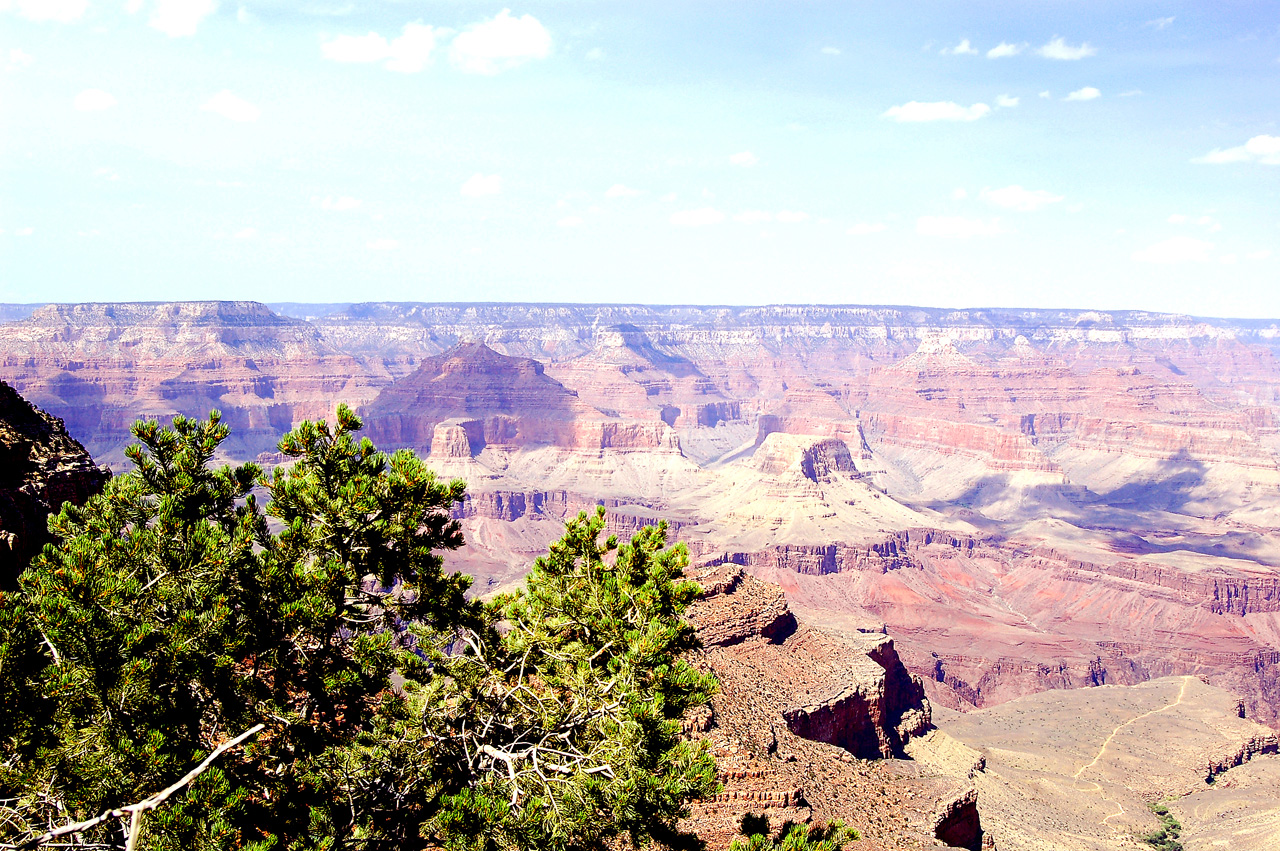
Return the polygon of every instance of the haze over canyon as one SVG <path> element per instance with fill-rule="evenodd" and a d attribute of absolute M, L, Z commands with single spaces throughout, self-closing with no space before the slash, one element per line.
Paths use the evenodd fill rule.
<path fill-rule="evenodd" d="M 1277 323 L 1124 312 L 810 306 L 670 307 L 624 305 L 187 302 L 5 305 L 0 330 L 0 379 L 65 424 L 96 460 L 123 470 L 129 425 L 138 417 L 202 416 L 217 407 L 234 430 L 228 448 L 234 459 L 278 463 L 278 435 L 304 418 L 331 417 L 338 401 L 356 408 L 379 449 L 414 448 L 441 475 L 467 481 L 468 499 L 457 510 L 468 543 L 449 563 L 476 576 L 482 594 L 512 585 L 578 510 L 602 504 L 619 534 L 665 518 L 711 589 L 702 605 L 727 607 L 701 625 L 726 691 L 784 718 L 787 735 L 827 742 L 857 756 L 913 754 L 918 765 L 961 778 L 985 747 L 1004 747 L 974 788 L 991 799 L 1000 847 L 1110 848 L 1145 825 L 1131 801 L 1219 774 L 1274 748 L 1280 703 L 1280 333 Z M 1127 698 L 1140 713 L 1172 717 L 1186 704 L 1207 733 L 1164 784 L 1089 773 L 1032 741 L 1014 760 L 1009 741 L 1028 742 L 1025 717 L 998 708 L 1059 690 L 1147 684 Z M 1085 801 L 1060 799 L 1048 817 L 1093 840 L 1046 845 L 1056 828 L 1021 825 L 1008 791 L 1036 759 L 1038 776 L 1120 806 L 1119 821 L 1098 826 Z M 859 666 L 874 661 L 880 698 L 832 696 L 803 678 L 860 681 L 841 654 L 854 644 Z M 752 673 L 775 653 L 813 660 L 774 695 L 749 697 Z M 1264 848 L 1212 829 L 1187 816 L 1189 847 Z M 859 699 L 871 707 L 865 721 L 827 729 Z M 1260 842 L 1276 835 L 1274 823 L 1245 825 Z M 951 726 L 929 735 L 929 703 Z M 1078 720 L 1114 701 L 1069 709 Z M 1128 722 L 1107 715 L 1099 739 Z M 778 791 L 775 804 L 795 811 L 795 798 Z M 771 754 L 792 747 L 774 734 Z M 757 777 L 745 763 L 734 782 Z M 733 647 L 774 647 L 753 656 Z M 810 805 L 824 787 L 810 779 Z"/>

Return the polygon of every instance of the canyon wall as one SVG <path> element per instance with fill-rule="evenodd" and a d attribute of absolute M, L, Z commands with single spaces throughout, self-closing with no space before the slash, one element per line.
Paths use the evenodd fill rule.
<path fill-rule="evenodd" d="M 736 566 L 781 585 L 808 621 L 840 634 L 875 624 L 938 704 L 986 707 L 1030 692 L 1196 673 L 1238 693 L 1252 718 L 1280 720 L 1280 334 L 1276 323 L 1123 312 L 828 306 L 706 307 L 620 305 L 422 304 L 280 305 L 201 303 L 10 306 L 0 327 L 0 377 L 55 415 L 99 458 L 120 466 L 130 423 L 139 416 L 201 415 L 217 406 L 234 429 L 227 455 L 274 464 L 277 435 L 303 418 L 328 416 L 341 400 L 362 411 L 368 433 L 381 448 L 414 447 L 443 475 L 467 480 L 469 499 L 458 508 L 469 546 L 454 559 L 491 591 L 513 583 L 572 513 L 605 504 L 612 532 L 624 534 L 662 518 L 702 565 Z"/>

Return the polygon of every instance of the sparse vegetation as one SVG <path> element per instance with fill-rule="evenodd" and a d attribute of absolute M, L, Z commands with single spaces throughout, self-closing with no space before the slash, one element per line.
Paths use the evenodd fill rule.
<path fill-rule="evenodd" d="M 771 834 L 768 818 L 761 814 L 749 814 L 743 817 L 741 825 L 742 837 L 734 838 L 729 851 L 840 851 L 847 842 L 860 840 L 860 835 L 856 830 L 845 827 L 841 821 L 834 820 L 823 825 L 814 824 L 810 825 L 798 824 L 788 821 L 775 834 Z"/>
<path fill-rule="evenodd" d="M 1157 817 L 1161 823 L 1161 827 L 1157 830 L 1141 837 L 1141 840 L 1159 851 L 1183 851 L 1183 846 L 1179 840 L 1182 827 L 1176 818 L 1169 810 L 1166 804 L 1162 802 L 1149 804 L 1150 809 Z"/>

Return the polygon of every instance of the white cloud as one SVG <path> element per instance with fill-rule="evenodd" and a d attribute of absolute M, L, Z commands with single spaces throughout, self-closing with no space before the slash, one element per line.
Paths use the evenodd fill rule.
<path fill-rule="evenodd" d="M 1064 99 L 1068 101 L 1086 101 L 1096 99 L 1102 96 L 1100 90 L 1094 87 L 1087 86 L 1069 93 Z"/>
<path fill-rule="evenodd" d="M 460 195 L 472 197 L 495 195 L 502 193 L 502 179 L 498 174 L 488 175 L 476 173 L 463 183 L 460 189 Z"/>
<path fill-rule="evenodd" d="M 670 192 L 658 198 L 660 201 L 667 202 L 674 202 L 677 198 L 677 194 L 674 192 Z"/>
<path fill-rule="evenodd" d="M 1034 212 L 1047 206 L 1064 200 L 1064 196 L 1054 194 L 1045 190 L 1029 190 L 1015 184 L 995 190 L 983 189 L 979 197 L 992 205 L 1023 212 Z"/>
<path fill-rule="evenodd" d="M 957 187 L 952 192 L 950 197 L 954 200 L 961 201 L 967 199 L 968 193 L 966 189 L 962 187 Z"/>
<path fill-rule="evenodd" d="M 1075 47 L 1066 44 L 1063 38 L 1056 37 L 1036 51 L 1042 57 L 1058 60 L 1077 60 L 1096 55 L 1097 49 L 1085 43 Z"/>
<path fill-rule="evenodd" d="M 996 97 L 997 106 L 1004 108 L 1010 108 L 1017 107 L 1019 104 L 1020 98 L 1002 94 Z"/>
<path fill-rule="evenodd" d="M 7 62 L 10 67 L 15 68 L 24 68 L 30 66 L 34 61 L 34 57 L 22 50 L 17 48 L 11 48 L 7 54 Z"/>
<path fill-rule="evenodd" d="M 1280 165 L 1280 136 L 1258 135 L 1250 139 L 1243 145 L 1226 149 L 1215 149 L 1204 156 L 1193 159 L 1192 163 L 1215 164 L 1222 164 L 1244 162 L 1254 162 L 1270 165 Z"/>
<path fill-rule="evenodd" d="M 767 211 L 757 210 L 744 210 L 734 215 L 732 220 L 743 223 L 752 224 L 767 223 L 773 221 L 773 215 Z"/>
<path fill-rule="evenodd" d="M 1215 247 L 1213 243 L 1185 236 L 1177 236 L 1132 253 L 1132 259 L 1141 262 L 1160 264 L 1175 264 L 1187 262 L 1206 262 L 1210 260 L 1209 252 Z"/>
<path fill-rule="evenodd" d="M 831 46 L 822 47 L 820 52 L 827 55 L 840 55 L 841 51 L 839 48 Z"/>
<path fill-rule="evenodd" d="M 970 40 L 966 38 L 954 47 L 948 48 L 943 48 L 939 53 L 953 55 L 977 55 L 978 51 L 972 47 Z"/>
<path fill-rule="evenodd" d="M 991 112 L 991 108 L 986 104 L 978 103 L 966 108 L 953 102 L 920 102 L 912 101 L 902 105 L 892 107 L 881 116 L 891 118 L 899 122 L 962 121 L 973 121 L 983 117 Z"/>
<path fill-rule="evenodd" d="M 1161 30 L 1165 29 L 1169 26 L 1174 23 L 1176 17 L 1172 16 L 1154 19 L 1146 22 L 1145 25 Z"/>
<path fill-rule="evenodd" d="M 1179 225 L 1187 223 L 1189 220 L 1188 216 L 1176 213 L 1170 215 L 1167 221 L 1171 224 Z"/>
<path fill-rule="evenodd" d="M 252 227 L 246 227 L 231 235 L 233 239 L 252 239 L 257 237 L 258 233 L 257 229 Z"/>
<path fill-rule="evenodd" d="M 576 227 L 582 225 L 584 220 L 578 216 L 568 216 L 558 220 L 556 224 L 560 227 Z"/>
<path fill-rule="evenodd" d="M 783 223 L 802 223 L 810 220 L 810 215 L 806 212 L 798 211 L 782 210 L 777 213 L 774 218 L 776 222 Z"/>
<path fill-rule="evenodd" d="M 857 223 L 848 228 L 847 234 L 859 236 L 882 232 L 887 229 L 885 224 L 877 222 L 873 223 Z"/>
<path fill-rule="evenodd" d="M 1237 263 L 1239 258 L 1235 253 L 1228 253 L 1219 257 L 1218 259 L 1221 264 L 1228 265 L 1233 265 Z"/>
<path fill-rule="evenodd" d="M 631 188 L 618 182 L 606 190 L 604 194 L 606 198 L 633 197 L 644 194 L 642 190 Z"/>
<path fill-rule="evenodd" d="M 1118 96 L 1121 97 L 1128 97 L 1139 96 L 1143 94 L 1142 90 L 1138 89 L 1132 89 L 1120 93 Z"/>
<path fill-rule="evenodd" d="M 353 210 L 358 208 L 362 205 L 362 200 L 349 196 L 341 196 L 337 197 L 327 196 L 323 198 L 313 197 L 312 201 L 318 205 L 321 209 L 328 211 L 336 211 L 340 212 Z"/>
<path fill-rule="evenodd" d="M 1019 54 L 1028 46 L 1026 43 L 1018 44 L 1003 42 L 987 51 L 986 57 L 990 59 L 1011 57 Z"/>
<path fill-rule="evenodd" d="M 371 31 L 367 35 L 361 36 L 342 35 L 320 45 L 323 57 L 334 61 L 350 63 L 370 63 L 380 61 L 388 57 L 390 53 L 390 44 L 383 36 Z"/>
<path fill-rule="evenodd" d="M 918 218 L 916 230 L 919 234 L 947 238 L 964 238 L 994 236 L 1006 233 L 997 220 L 988 221 L 961 217 L 923 216 Z"/>
<path fill-rule="evenodd" d="M 79 19 L 88 8 L 88 0 L 0 0 L 0 11 L 14 11 L 21 17 L 34 21 L 50 21 L 66 23 Z"/>
<path fill-rule="evenodd" d="M 743 151 L 734 154 L 729 157 L 730 164 L 745 167 L 749 167 L 758 164 L 759 160 L 751 151 Z"/>
<path fill-rule="evenodd" d="M 214 13 L 217 9 L 217 0 L 156 0 L 155 7 L 148 23 L 152 27 L 171 37 L 191 36 L 195 34 L 200 23 L 204 18 Z"/>
<path fill-rule="evenodd" d="M 1047 90 L 1039 92 L 1039 97 L 1043 99 L 1047 99 L 1051 97 L 1051 93 Z"/>
<path fill-rule="evenodd" d="M 439 32 L 432 27 L 414 22 L 405 25 L 400 36 L 389 43 L 389 52 L 384 67 L 388 70 L 403 73 L 415 73 L 421 71 L 428 63 L 431 54 L 434 49 Z"/>
<path fill-rule="evenodd" d="M 518 66 L 532 59 L 542 59 L 550 55 L 552 44 L 551 34 L 535 18 L 527 14 L 518 18 L 512 16 L 505 8 L 494 19 L 469 26 L 454 38 L 451 48 L 451 59 L 456 66 L 466 72 L 493 75 Z"/>
<path fill-rule="evenodd" d="M 74 110 L 87 112 L 107 110 L 116 105 L 117 101 L 111 94 L 100 89 L 91 88 L 84 90 L 77 94 L 73 100 Z"/>
<path fill-rule="evenodd" d="M 711 207 L 682 211 L 674 213 L 670 216 L 670 224 L 678 226 L 688 226 L 692 227 L 718 224 L 724 221 L 724 214 Z"/>
<path fill-rule="evenodd" d="M 1246 257 L 1251 260 L 1264 260 L 1270 258 L 1272 254 L 1272 251 L 1268 249 L 1261 250 L 1248 253 Z"/>
<path fill-rule="evenodd" d="M 335 61 L 349 63 L 365 63 L 384 62 L 384 69 L 405 73 L 414 73 L 423 70 L 428 64 L 438 38 L 447 32 L 416 22 L 405 24 L 401 35 L 390 41 L 373 31 L 363 36 L 338 36 L 330 41 L 321 43 L 321 52 L 325 58 Z"/>
<path fill-rule="evenodd" d="M 236 96 L 229 91 L 224 89 L 215 95 L 201 107 L 202 110 L 215 113 L 235 122 L 252 122 L 257 120 L 261 114 L 260 108 Z"/>
<path fill-rule="evenodd" d="M 399 247 L 399 241 L 389 238 L 378 238 L 366 242 L 366 249 L 383 251 L 388 250 L 393 250 Z"/>
<path fill-rule="evenodd" d="M 598 47 L 588 50 L 585 55 L 585 58 L 592 61 L 599 61 L 604 59 L 606 55 L 605 51 Z"/>
<path fill-rule="evenodd" d="M 25 227 L 14 230 L 15 235 L 25 237 L 33 235 L 36 230 L 32 227 Z"/>
<path fill-rule="evenodd" d="M 95 177 L 114 182 L 120 180 L 118 173 L 111 169 L 106 167 L 99 167 L 94 172 Z"/>
<path fill-rule="evenodd" d="M 137 14 L 143 8 L 145 0 L 126 0 L 124 7 L 125 12 L 132 15 Z"/>

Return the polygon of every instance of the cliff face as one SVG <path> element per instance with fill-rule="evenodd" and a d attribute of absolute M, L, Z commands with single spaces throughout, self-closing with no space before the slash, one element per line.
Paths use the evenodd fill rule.
<path fill-rule="evenodd" d="M 905 781 L 880 758 L 901 755 L 904 743 L 930 730 L 930 709 L 920 683 L 901 666 L 890 639 L 883 634 L 835 635 L 797 623 L 780 588 L 755 579 L 735 567 L 715 567 L 698 576 L 705 594 L 688 612 L 704 644 L 694 662 L 715 674 L 721 686 L 709 712 L 688 720 L 689 731 L 710 741 L 725 789 L 712 800 L 695 804 L 689 825 L 715 849 L 726 849 L 745 814 L 765 815 L 775 830 L 786 821 L 841 819 L 861 832 L 868 849 L 924 848 L 933 844 L 933 810 L 946 805 L 949 786 Z"/>
<path fill-rule="evenodd" d="M 906 671 L 889 637 L 883 634 L 833 634 L 798 625 L 779 587 L 760 582 L 737 568 L 717 568 L 703 578 L 705 596 L 691 610 L 689 616 L 704 640 L 707 664 L 715 671 L 725 692 L 750 705 L 754 714 L 780 724 L 799 737 L 834 745 L 864 759 L 902 755 L 904 743 L 930 728 L 930 710 L 921 681 Z"/>
<path fill-rule="evenodd" d="M 61 421 L 29 404 L 8 385 L 0 381 L 0 588 L 9 587 L 34 554 L 51 539 L 47 527 L 47 515 L 59 510 L 64 502 L 82 503 L 102 488 L 111 474 L 104 468 L 96 466 L 82 446 L 68 435 Z"/>

